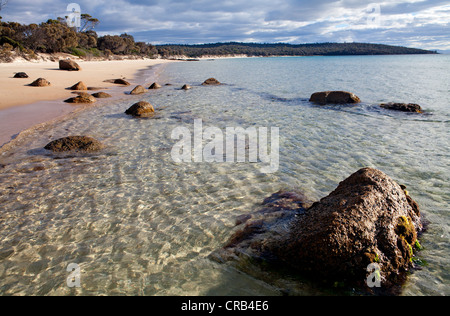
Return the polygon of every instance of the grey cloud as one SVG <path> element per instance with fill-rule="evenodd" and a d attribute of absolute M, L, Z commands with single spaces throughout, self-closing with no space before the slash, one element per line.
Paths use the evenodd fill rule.
<path fill-rule="evenodd" d="M 101 22 L 97 29 L 100 34 L 119 34 L 125 32 L 134 35 L 137 40 L 156 43 L 199 43 L 223 41 L 245 41 L 249 39 L 261 42 L 273 42 L 286 40 L 297 43 L 311 42 L 352 40 L 364 42 L 376 42 L 400 45 L 417 44 L 419 36 L 423 41 L 423 45 L 432 45 L 434 39 L 444 49 L 450 49 L 450 39 L 447 31 L 449 24 L 441 25 L 431 19 L 426 21 L 418 18 L 412 21 L 400 23 L 403 15 L 414 14 L 418 16 L 423 11 L 437 6 L 450 5 L 450 1 L 430 0 L 415 2 L 409 0 L 390 2 L 379 0 L 364 1 L 360 0 L 317 0 L 313 1 L 303 0 L 224 0 L 220 1 L 200 0 L 140 0 L 136 1 L 122 0 L 73 0 L 81 5 L 82 11 L 98 18 Z M 68 1 L 56 0 L 37 0 L 32 2 L 23 0 L 10 0 L 8 5 L 2 13 L 3 20 L 18 21 L 22 23 L 38 23 L 64 14 Z M 385 24 L 379 28 L 365 28 L 368 3 L 381 3 L 381 11 Z"/>

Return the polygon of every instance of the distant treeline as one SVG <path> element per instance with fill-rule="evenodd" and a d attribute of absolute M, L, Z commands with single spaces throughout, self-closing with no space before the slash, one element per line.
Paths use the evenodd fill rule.
<path fill-rule="evenodd" d="M 67 25 L 65 17 L 37 24 L 24 25 L 16 22 L 2 22 L 0 16 L 0 61 L 8 62 L 18 55 L 29 59 L 36 58 L 36 53 L 69 53 L 83 58 L 96 57 L 104 57 L 108 58 L 113 56 L 130 55 L 153 58 L 177 58 L 181 56 L 192 58 L 207 56 L 241 55 L 256 56 L 309 56 L 322 55 L 326 56 L 347 55 L 380 55 L 403 54 L 432 54 L 436 52 L 417 49 L 375 44 L 351 43 L 342 44 L 331 43 L 291 45 L 292 44 L 273 44 L 239 43 L 235 42 L 197 45 L 163 45 L 155 46 L 151 44 L 142 42 L 136 42 L 132 36 L 127 34 L 99 36 L 93 29 L 101 22 L 87 14 L 82 14 L 82 27 L 77 29 Z"/>
<path fill-rule="evenodd" d="M 221 43 L 197 45 L 160 45 L 156 47 L 160 55 L 164 57 L 177 56 L 186 56 L 192 58 L 207 56 L 240 55 L 256 56 L 260 57 L 275 56 L 331 56 L 354 55 L 387 55 L 410 54 L 434 54 L 437 52 L 418 49 L 378 44 L 356 43 L 327 43 L 305 44 L 291 45 L 293 44 L 269 44 L 247 43 L 229 42 L 231 43 Z"/>

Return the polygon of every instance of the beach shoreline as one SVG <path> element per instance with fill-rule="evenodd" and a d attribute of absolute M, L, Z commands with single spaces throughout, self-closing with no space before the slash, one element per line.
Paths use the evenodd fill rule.
<path fill-rule="evenodd" d="M 2 97 L 0 101 L 0 149 L 5 150 L 5 146 L 29 129 L 38 128 L 51 124 L 90 106 L 91 105 L 73 105 L 64 103 L 64 100 L 73 97 L 73 91 L 66 89 L 81 80 L 89 87 L 104 88 L 87 92 L 91 93 L 103 91 L 113 95 L 113 100 L 125 96 L 124 92 L 133 89 L 135 85 L 151 83 L 142 81 L 154 79 L 142 77 L 150 67 L 162 65 L 175 61 L 159 59 L 146 59 L 142 60 L 94 61 L 87 61 L 75 60 L 82 67 L 82 71 L 59 71 L 58 62 L 45 61 L 41 62 L 30 62 L 18 61 L 8 64 L 0 64 L 0 89 Z M 41 77 L 51 82 L 51 87 L 32 87 L 27 85 Z M 122 78 L 130 82 L 132 86 L 120 87 L 104 80 Z M 30 78 L 22 79 L 13 78 L 16 72 L 26 72 Z M 105 101 L 100 100 L 96 103 L 104 103 Z"/>

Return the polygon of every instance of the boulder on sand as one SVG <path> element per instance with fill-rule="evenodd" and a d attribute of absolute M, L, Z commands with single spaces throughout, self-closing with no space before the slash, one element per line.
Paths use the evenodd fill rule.
<path fill-rule="evenodd" d="M 146 90 L 143 86 L 139 85 L 135 87 L 130 93 L 130 95 L 137 95 L 142 94 L 146 92 Z"/>
<path fill-rule="evenodd" d="M 422 109 L 420 105 L 416 104 L 408 103 L 410 104 L 402 103 L 394 103 L 390 102 L 392 103 L 381 104 L 380 107 L 390 110 L 405 112 L 414 113 L 423 113 Z"/>
<path fill-rule="evenodd" d="M 64 59 L 66 60 L 60 60 L 59 62 L 59 66 L 60 70 L 75 71 L 80 71 L 82 70 L 80 66 L 75 62 L 74 61 L 69 59 Z"/>
<path fill-rule="evenodd" d="M 36 80 L 30 84 L 30 86 L 39 87 L 44 87 L 49 86 L 52 84 L 49 81 L 43 78 L 40 78 Z"/>
<path fill-rule="evenodd" d="M 354 94 L 350 92 L 342 91 L 327 91 L 323 92 L 319 92 L 315 93 L 311 96 L 310 101 L 316 103 L 323 105 L 330 104 L 353 104 L 361 102 L 360 98 Z"/>
<path fill-rule="evenodd" d="M 70 137 L 63 138 L 53 141 L 45 146 L 44 148 L 51 151 L 56 152 L 67 152 L 74 151 L 93 152 L 101 150 L 104 146 L 100 142 L 95 139 L 91 137 L 83 136 L 68 136 Z"/>
<path fill-rule="evenodd" d="M 283 193 L 270 199 L 264 209 L 241 219 L 238 223 L 242 223 L 243 227 L 233 235 L 224 248 L 213 253 L 212 258 L 221 262 L 235 262 L 237 267 L 244 267 L 252 262 L 267 262 L 277 264 L 323 281 L 341 282 L 364 289 L 368 289 L 367 282 L 372 272 L 367 269 L 375 263 L 379 269 L 382 288 L 388 291 L 401 284 L 405 279 L 406 273 L 412 266 L 413 250 L 416 244 L 418 234 L 423 228 L 418 206 L 403 188 L 381 171 L 369 168 L 363 168 L 341 183 L 330 195 L 308 207 L 301 195 Z"/>
<path fill-rule="evenodd" d="M 123 79 L 117 79 L 113 80 L 114 85 L 115 84 L 118 84 L 128 86 L 131 84 L 129 82 Z"/>
<path fill-rule="evenodd" d="M 149 117 L 153 116 L 155 111 L 153 107 L 150 103 L 143 101 L 141 101 L 133 105 L 125 112 L 127 115 L 131 115 L 135 117 Z"/>
<path fill-rule="evenodd" d="M 88 90 L 88 87 L 81 81 L 69 88 L 70 90 L 74 90 L 83 91 Z"/>
<path fill-rule="evenodd" d="M 24 72 L 19 72 L 15 74 L 14 77 L 15 78 L 29 78 L 29 76 Z"/>
<path fill-rule="evenodd" d="M 210 79 L 205 80 L 202 85 L 219 85 L 221 84 L 217 79 L 213 78 L 208 78 Z"/>

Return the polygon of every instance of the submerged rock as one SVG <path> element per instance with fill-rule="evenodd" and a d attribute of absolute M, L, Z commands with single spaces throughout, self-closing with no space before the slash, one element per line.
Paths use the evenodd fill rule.
<path fill-rule="evenodd" d="M 218 85 L 222 84 L 216 79 L 214 78 L 210 78 L 206 80 L 205 80 L 203 84 L 201 85 Z"/>
<path fill-rule="evenodd" d="M 149 117 L 153 116 L 155 111 L 153 107 L 150 103 L 143 101 L 141 101 L 133 105 L 125 112 L 127 115 L 131 115 L 135 117 Z"/>
<path fill-rule="evenodd" d="M 390 102 L 392 103 L 381 104 L 380 107 L 390 110 L 405 112 L 414 113 L 423 113 L 421 106 L 417 104 L 411 104 L 413 103 L 408 104 L 404 103 L 394 103 Z"/>
<path fill-rule="evenodd" d="M 184 86 L 180 89 L 185 90 L 189 90 L 193 88 L 189 85 L 185 84 L 186 85 L 182 85 Z"/>
<path fill-rule="evenodd" d="M 44 87 L 49 86 L 52 84 L 49 81 L 43 78 L 40 78 L 36 80 L 30 84 L 30 86 L 39 87 Z"/>
<path fill-rule="evenodd" d="M 353 104 L 361 102 L 360 98 L 354 94 L 350 92 L 342 91 L 327 91 L 323 92 L 319 92 L 315 93 L 311 96 L 310 101 L 316 103 L 323 105 L 330 104 Z"/>
<path fill-rule="evenodd" d="M 60 60 L 59 62 L 59 66 L 60 70 L 75 71 L 81 71 L 82 69 L 77 63 L 72 60 L 68 59 L 64 60 Z"/>
<path fill-rule="evenodd" d="M 68 136 L 70 137 L 63 138 L 53 141 L 44 147 L 46 150 L 50 150 L 54 152 L 65 152 L 76 151 L 91 152 L 95 152 L 101 150 L 104 146 L 100 142 L 95 139 L 91 137 L 83 136 Z"/>
<path fill-rule="evenodd" d="M 146 90 L 143 86 L 139 85 L 135 87 L 130 93 L 130 95 L 136 95 L 143 94 L 147 91 Z"/>
<path fill-rule="evenodd" d="M 366 168 L 360 170 L 341 183 L 330 195 L 309 207 L 305 206 L 305 198 L 295 193 L 283 193 L 270 197 L 270 203 L 262 210 L 240 219 L 237 224 L 246 224 L 233 235 L 224 248 L 214 253 L 212 257 L 220 261 L 231 261 L 242 267 L 249 259 L 257 262 L 264 261 L 280 265 L 309 276 L 313 275 L 317 278 L 331 282 L 343 282 L 365 288 L 370 274 L 369 265 L 376 264 L 380 268 L 381 284 L 384 289 L 390 289 L 404 280 L 405 272 L 412 267 L 413 248 L 417 239 L 417 233 L 422 230 L 421 216 L 416 203 L 411 199 L 399 185 L 382 172 L 371 168 Z"/>
<path fill-rule="evenodd" d="M 29 76 L 24 72 L 19 72 L 15 74 L 14 77 L 15 78 L 29 78 Z"/>

